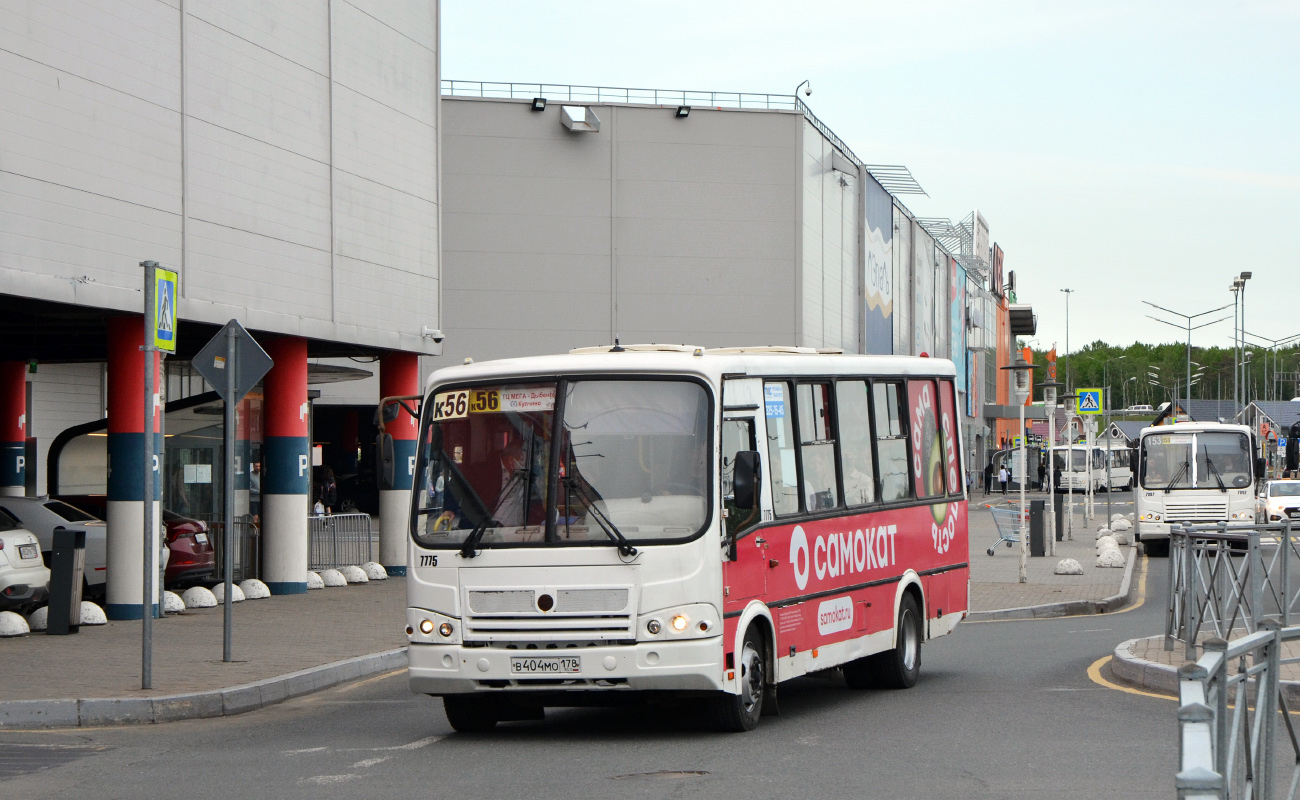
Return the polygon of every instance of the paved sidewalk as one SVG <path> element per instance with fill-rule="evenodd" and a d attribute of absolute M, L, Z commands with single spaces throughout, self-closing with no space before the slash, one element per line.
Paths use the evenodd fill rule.
<path fill-rule="evenodd" d="M 404 647 L 405 578 L 392 579 L 235 603 L 233 610 L 233 663 L 222 663 L 223 607 L 191 610 L 154 621 L 153 691 L 140 690 L 141 628 L 140 621 L 113 621 L 104 626 L 82 627 L 79 634 L 59 637 L 38 634 L 0 641 L 0 664 L 5 665 L 0 683 L 0 701 L 67 698 L 150 697 L 209 691 L 258 681 L 346 659 Z"/>
<path fill-rule="evenodd" d="M 1075 608 L 1060 608 L 1058 613 L 1082 613 L 1076 606 L 1082 603 L 1099 603 L 1120 593 L 1128 569 L 1095 567 L 1095 531 L 1105 523 L 1104 496 L 1097 506 L 1097 515 L 1092 523 L 1085 522 L 1081 506 L 1076 507 L 1073 541 L 1058 542 L 1056 557 L 1028 558 L 1027 583 L 1018 583 L 1019 543 L 1009 547 L 1001 543 L 991 558 L 986 549 L 998 539 L 997 528 L 985 504 L 999 504 L 1005 499 L 999 494 L 987 497 L 977 494 L 970 503 L 969 547 L 971 611 L 976 612 L 1066 604 L 1076 604 Z M 1084 575 L 1054 575 L 1054 569 L 1060 559 L 1075 558 L 1083 568 Z M 1046 493 L 1027 493 L 1027 502 L 1035 499 L 1048 500 Z M 1021 616 L 1047 616 L 1053 611 L 1041 608 L 1038 614 L 1025 613 Z M 1131 511 L 1131 504 L 1114 507 L 1117 513 Z M 1018 506 L 1018 497 L 1010 493 L 1006 499 Z M 1131 548 L 1126 547 L 1121 550 L 1129 557 Z"/>

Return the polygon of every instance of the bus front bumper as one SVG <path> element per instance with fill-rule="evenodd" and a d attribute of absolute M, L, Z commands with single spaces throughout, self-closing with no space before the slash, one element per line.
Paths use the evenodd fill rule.
<path fill-rule="evenodd" d="M 1138 541 L 1149 541 L 1161 539 L 1168 539 L 1170 535 L 1170 525 L 1166 523 L 1148 522 L 1138 522 Z"/>
<path fill-rule="evenodd" d="M 472 647 L 411 643 L 408 648 L 410 691 L 421 694 L 441 695 L 477 692 L 585 691 L 725 690 L 721 636 L 678 642 L 649 642 L 630 645 L 544 650 L 512 650 L 490 647 Z M 533 675 L 512 672 L 512 658 L 574 657 L 580 658 L 580 667 L 577 673 Z"/>

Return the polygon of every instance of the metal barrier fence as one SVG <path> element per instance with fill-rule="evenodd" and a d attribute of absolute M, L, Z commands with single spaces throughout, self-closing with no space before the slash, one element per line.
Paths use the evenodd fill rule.
<path fill-rule="evenodd" d="M 234 529 L 233 556 L 233 580 L 237 582 L 250 578 L 260 577 L 260 527 L 248 520 L 237 520 Z M 217 581 L 224 581 L 224 567 L 225 525 L 224 521 L 208 522 L 208 536 L 214 550 L 215 566 L 212 580 Z"/>
<path fill-rule="evenodd" d="M 309 569 L 313 571 L 351 565 L 359 565 L 371 561 L 372 545 L 371 519 L 368 514 L 360 513 L 309 516 Z"/>
<path fill-rule="evenodd" d="M 1166 613 L 1165 650 L 1173 650 L 1175 640 L 1183 640 L 1188 661 L 1196 658 L 1196 642 L 1202 632 L 1226 639 L 1236 627 L 1253 633 L 1265 617 L 1277 616 L 1284 627 L 1300 619 L 1300 549 L 1291 534 L 1290 520 L 1279 524 L 1174 526 L 1170 535 L 1170 586 Z"/>
<path fill-rule="evenodd" d="M 1230 642 L 1214 637 L 1203 643 L 1205 653 L 1197 662 L 1180 668 L 1178 721 L 1180 750 L 1179 770 L 1175 780 L 1179 799 L 1236 798 L 1271 800 L 1278 795 L 1278 720 L 1281 716 L 1292 752 L 1290 777 L 1284 798 L 1294 798 L 1300 781 L 1300 747 L 1285 696 L 1279 689 L 1280 666 L 1300 662 L 1300 658 L 1282 658 L 1283 643 L 1300 640 L 1300 627 L 1282 628 L 1275 618 L 1260 621 L 1264 629 Z"/>
<path fill-rule="evenodd" d="M 702 90 L 672 90 L 620 87 L 609 87 L 555 84 L 466 81 L 444 79 L 441 83 L 441 93 L 446 96 L 522 99 L 529 100 L 540 97 L 554 102 L 647 104 L 660 105 L 687 105 L 734 108 L 796 110 L 798 101 L 794 95 L 710 91 Z"/>

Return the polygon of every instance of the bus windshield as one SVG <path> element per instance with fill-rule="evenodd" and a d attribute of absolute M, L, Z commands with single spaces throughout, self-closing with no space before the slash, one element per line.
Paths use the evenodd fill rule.
<path fill-rule="evenodd" d="M 1251 465 L 1249 440 L 1245 435 L 1234 432 L 1191 432 L 1149 435 L 1143 439 L 1141 456 L 1142 484 L 1147 489 L 1211 489 L 1244 488 L 1251 484 Z"/>
<path fill-rule="evenodd" d="M 710 419 L 708 397 L 702 385 L 689 380 L 567 380 L 560 382 L 510 383 L 441 391 L 431 397 L 419 448 L 418 487 L 413 528 L 416 541 L 424 547 L 457 547 L 478 527 L 477 547 L 613 544 L 610 526 L 633 544 L 658 543 L 689 538 L 700 532 L 708 520 Z"/>
<path fill-rule="evenodd" d="M 1061 469 L 1062 471 L 1077 472 L 1082 472 L 1086 471 L 1085 451 L 1081 449 L 1076 449 L 1069 451 L 1071 454 L 1071 467 L 1067 470 L 1065 466 L 1065 460 L 1067 451 L 1063 449 L 1058 449 L 1053 451 L 1053 461 L 1054 469 Z"/>

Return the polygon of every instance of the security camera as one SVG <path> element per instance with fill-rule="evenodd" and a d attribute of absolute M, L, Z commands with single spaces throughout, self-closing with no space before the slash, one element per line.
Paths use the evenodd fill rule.
<path fill-rule="evenodd" d="M 806 82 L 805 86 L 804 91 L 805 96 L 811 96 L 812 91 L 810 82 Z"/>
<path fill-rule="evenodd" d="M 439 344 L 443 342 L 445 338 L 443 332 L 439 329 L 431 329 L 427 327 L 422 327 L 422 337 L 433 339 L 434 342 Z"/>

